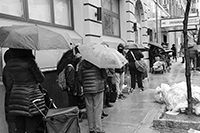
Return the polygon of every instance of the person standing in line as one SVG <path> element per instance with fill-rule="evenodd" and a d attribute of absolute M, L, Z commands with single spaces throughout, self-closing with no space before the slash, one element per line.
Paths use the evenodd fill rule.
<path fill-rule="evenodd" d="M 75 83 L 76 75 L 76 71 L 78 66 L 77 66 L 81 60 L 81 54 L 80 54 L 78 49 L 77 46 L 72 49 L 64 53 L 61 58 L 58 62 L 57 67 L 57 75 L 66 67 L 65 74 L 67 80 L 66 81 L 70 89 L 71 90 L 67 91 L 68 99 L 69 106 L 77 106 L 78 104 L 79 96 L 77 95 L 79 90 L 76 89 L 80 88 L 77 86 L 79 85 Z"/>
<path fill-rule="evenodd" d="M 180 52 L 179 50 L 180 54 L 180 57 L 181 55 L 182 59 L 181 63 L 184 63 L 184 59 L 185 61 L 184 56 L 184 47 L 183 43 L 180 43 Z"/>
<path fill-rule="evenodd" d="M 173 44 L 171 49 L 172 51 L 172 59 L 176 61 L 174 62 L 177 62 L 177 52 L 175 44 Z"/>
<path fill-rule="evenodd" d="M 5 87 L 5 99 L 4 103 L 5 107 L 5 115 L 6 121 L 8 125 L 8 132 L 11 133 L 15 133 L 15 116 L 9 114 L 9 99 L 12 87 L 13 86 L 7 86 L 7 82 L 11 82 L 10 83 L 12 82 L 10 77 L 10 81 L 8 81 L 9 79 L 7 78 L 6 80 L 6 75 L 5 77 L 6 73 L 7 73 L 5 68 L 7 67 L 5 67 L 4 66 L 2 80 Z M 4 57 L 4 58 L 5 66 L 6 66 L 7 63 L 11 58 L 10 50 L 9 49 L 5 52 Z"/>
<path fill-rule="evenodd" d="M 198 51 L 195 47 L 194 45 L 190 44 L 188 46 L 189 56 L 191 67 L 192 70 L 196 70 L 197 65 L 197 61 Z"/>
<path fill-rule="evenodd" d="M 10 48 L 10 52 L 11 58 L 6 64 L 5 68 L 4 69 L 4 84 L 6 85 L 6 89 L 10 89 L 11 91 L 10 92 L 8 104 L 9 115 L 14 115 L 16 119 L 15 118 L 16 129 L 16 133 L 36 133 L 37 128 L 38 124 L 42 122 L 42 116 L 38 109 L 34 106 L 33 101 L 37 100 L 35 99 L 39 99 L 41 100 L 35 102 L 36 106 L 43 112 L 45 111 L 45 103 L 44 96 L 40 90 L 39 88 L 39 84 L 43 82 L 45 78 L 43 74 L 40 70 L 36 62 L 35 63 L 35 58 L 31 50 L 20 49 L 16 49 Z"/>
<path fill-rule="evenodd" d="M 136 60 L 139 60 L 144 57 L 144 56 L 140 50 L 138 50 L 136 44 L 131 44 L 134 46 L 135 46 L 136 49 L 129 49 L 126 55 L 127 61 L 128 59 L 129 64 L 128 64 L 131 77 L 131 86 L 132 90 L 134 90 L 136 86 L 136 78 L 137 80 L 138 88 L 142 91 L 144 91 L 144 89 L 142 81 L 142 72 L 141 72 L 136 69 L 134 57 L 132 56 L 135 56 Z"/>
<path fill-rule="evenodd" d="M 113 90 L 112 86 L 114 86 L 112 85 L 116 83 L 113 83 L 114 73 L 114 69 L 106 69 L 107 74 L 108 76 L 106 80 L 106 84 L 105 95 L 105 105 L 108 107 L 113 107 L 112 103 L 111 105 L 110 103 L 110 99 L 111 91 Z"/>
<path fill-rule="evenodd" d="M 87 112 L 87 116 L 89 128 L 89 132 L 92 133 L 104 133 L 106 132 L 102 130 L 102 126 L 101 117 L 103 109 L 103 103 L 105 84 L 104 84 L 107 77 L 107 74 L 105 69 L 101 69 L 96 66 L 93 64 L 85 60 L 83 60 L 80 65 L 78 75 L 80 84 L 83 86 L 83 92 L 85 100 L 86 108 Z"/>
<path fill-rule="evenodd" d="M 125 70 L 125 66 L 121 67 L 123 68 L 116 68 L 115 71 L 115 77 L 116 87 L 118 94 L 118 99 L 120 99 L 127 98 L 123 95 L 122 91 L 124 82 Z M 118 52 L 122 54 L 124 56 L 125 55 L 124 48 L 125 48 L 123 44 L 120 43 L 117 47 Z"/>

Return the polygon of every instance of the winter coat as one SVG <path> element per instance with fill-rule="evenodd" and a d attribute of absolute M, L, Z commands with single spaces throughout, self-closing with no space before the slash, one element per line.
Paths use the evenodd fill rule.
<path fill-rule="evenodd" d="M 44 81 L 44 76 L 37 65 L 33 57 L 17 57 L 17 58 L 13 58 L 9 60 L 4 68 L 3 79 L 3 81 L 6 86 L 6 88 L 11 90 L 8 105 L 9 103 L 9 114 L 16 115 L 30 116 L 31 117 L 40 113 L 33 104 L 32 101 L 36 99 L 41 99 L 41 101 L 36 102 L 36 105 L 43 111 L 45 110 L 45 106 L 44 97 L 40 90 L 39 89 L 38 83 L 40 83 Z"/>
<path fill-rule="evenodd" d="M 177 51 L 175 46 L 172 46 L 171 50 L 173 51 L 172 54 L 172 56 L 176 56 Z"/>
<path fill-rule="evenodd" d="M 135 69 L 136 71 L 135 62 L 135 61 L 133 57 L 132 53 L 134 54 L 134 55 L 137 61 L 138 60 L 139 60 L 144 57 L 144 56 L 140 50 L 134 50 L 129 50 L 126 55 L 126 57 L 129 63 L 129 65 L 128 63 L 129 69 Z M 131 51 L 133 52 L 131 53 Z"/>
<path fill-rule="evenodd" d="M 189 58 L 192 59 L 196 58 L 198 54 L 198 50 L 193 46 L 194 47 L 191 47 L 188 49 L 189 53 Z"/>
<path fill-rule="evenodd" d="M 124 57 L 125 54 L 124 49 L 124 45 L 120 43 L 117 48 L 118 52 L 122 54 Z M 125 66 L 121 67 L 123 68 L 117 68 L 116 67 L 115 72 L 121 74 L 125 71 Z"/>
<path fill-rule="evenodd" d="M 80 65 L 78 74 L 79 80 L 79 81 L 83 87 L 83 92 L 84 94 L 91 93 L 99 93 L 104 91 L 104 83 L 107 77 L 107 74 L 105 69 L 101 69 L 89 62 L 85 60 L 83 60 Z"/>

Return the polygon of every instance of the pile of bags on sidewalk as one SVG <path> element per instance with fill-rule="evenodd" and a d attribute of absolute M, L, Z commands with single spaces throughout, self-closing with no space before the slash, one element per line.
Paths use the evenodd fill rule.
<path fill-rule="evenodd" d="M 156 89 L 154 97 L 157 103 L 167 104 L 166 105 L 167 110 L 175 113 L 180 112 L 185 112 L 187 107 L 188 107 L 187 96 L 187 87 L 186 82 L 179 82 L 181 83 L 176 83 L 171 86 L 167 84 L 163 83 L 159 86 Z M 200 115 L 200 87 L 198 86 L 191 85 L 192 92 L 193 104 L 193 109 L 196 115 Z"/>

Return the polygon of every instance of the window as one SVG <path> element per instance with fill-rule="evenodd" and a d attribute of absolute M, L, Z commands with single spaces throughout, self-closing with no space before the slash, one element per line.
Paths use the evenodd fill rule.
<path fill-rule="evenodd" d="M 135 43 L 139 44 L 137 43 L 139 43 L 138 40 L 138 33 L 139 35 L 138 31 L 139 30 L 135 31 Z"/>
<path fill-rule="evenodd" d="M 50 7 L 50 1 L 48 0 L 28 0 L 29 17 L 30 19 L 46 22 L 51 22 Z"/>
<path fill-rule="evenodd" d="M 73 23 L 72 16 L 72 0 L 0 0 L 0 17 L 5 17 L 11 19 L 16 19 L 24 21 L 32 22 L 46 25 L 45 24 L 57 27 L 61 27 L 70 29 L 74 28 L 71 26 L 73 26 L 72 21 Z"/>
<path fill-rule="evenodd" d="M 19 17 L 23 17 L 24 13 L 23 15 L 23 9 L 24 11 L 23 6 L 23 1 L 21 0 L 0 0 L 0 13 L 10 15 Z"/>
<path fill-rule="evenodd" d="M 55 24 L 67 26 L 72 26 L 71 10 L 71 1 L 69 0 L 54 0 L 54 8 L 55 20 Z M 66 17 L 63 17 L 64 16 Z"/>
<path fill-rule="evenodd" d="M 104 35 L 115 36 L 119 37 L 120 33 L 120 28 L 119 24 L 120 26 L 119 15 L 119 1 L 117 0 L 102 0 L 102 4 L 103 10 L 102 8 L 103 14 L 103 22 L 102 20 L 103 26 L 103 33 Z"/>

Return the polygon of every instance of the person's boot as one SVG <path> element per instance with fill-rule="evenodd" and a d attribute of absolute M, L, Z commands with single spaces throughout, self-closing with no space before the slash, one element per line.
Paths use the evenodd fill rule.
<path fill-rule="evenodd" d="M 109 115 L 107 114 L 103 111 L 102 114 L 103 117 L 107 117 Z"/>
<path fill-rule="evenodd" d="M 106 106 L 108 107 L 112 107 L 114 106 L 109 103 L 107 103 Z"/>
<path fill-rule="evenodd" d="M 182 57 L 182 62 L 180 63 L 184 63 L 184 57 Z"/>

